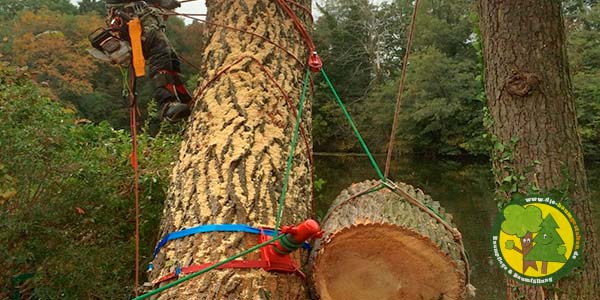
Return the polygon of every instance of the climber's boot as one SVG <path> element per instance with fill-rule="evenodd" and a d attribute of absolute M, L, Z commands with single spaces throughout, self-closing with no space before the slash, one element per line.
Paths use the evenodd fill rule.
<path fill-rule="evenodd" d="M 176 122 L 187 118 L 191 113 L 191 109 L 190 105 L 192 98 L 189 92 L 183 83 L 181 76 L 175 72 L 166 70 L 161 70 L 153 79 L 157 87 L 154 94 L 154 97 L 161 106 L 161 111 L 160 118 L 172 122 Z"/>

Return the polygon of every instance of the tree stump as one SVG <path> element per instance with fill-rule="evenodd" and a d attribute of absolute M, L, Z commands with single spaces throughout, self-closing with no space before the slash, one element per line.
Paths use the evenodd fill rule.
<path fill-rule="evenodd" d="M 422 300 L 464 299 L 467 279 L 464 256 L 461 250 L 463 246 L 455 241 L 454 234 L 424 211 L 409 203 L 401 196 L 386 188 L 371 193 L 361 194 L 367 189 L 378 186 L 379 181 L 366 181 L 353 185 L 340 193 L 322 222 L 324 237 L 317 241 L 311 255 L 312 277 L 315 291 L 322 300 L 362 300 L 367 299 L 388 300 L 397 299 Z M 420 190 L 406 184 L 398 183 L 398 187 L 433 210 L 436 214 L 449 223 L 451 218 L 440 205 Z"/>

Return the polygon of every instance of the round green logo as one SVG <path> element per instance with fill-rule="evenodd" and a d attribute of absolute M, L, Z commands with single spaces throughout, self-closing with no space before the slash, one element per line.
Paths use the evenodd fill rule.
<path fill-rule="evenodd" d="M 529 285 L 545 285 L 554 283 L 564 276 L 577 265 L 581 255 L 582 243 L 580 228 L 573 213 L 562 203 L 549 196 L 535 196 L 531 195 L 519 199 L 515 199 L 498 214 L 492 230 L 492 242 L 494 259 L 503 271 L 514 280 Z"/>

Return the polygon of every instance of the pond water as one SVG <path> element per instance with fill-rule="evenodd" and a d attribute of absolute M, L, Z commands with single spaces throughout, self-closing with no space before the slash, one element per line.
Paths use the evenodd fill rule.
<path fill-rule="evenodd" d="M 492 259 L 490 241 L 491 226 L 497 210 L 494 200 L 494 186 L 489 164 L 483 163 L 462 163 L 451 161 L 413 160 L 404 160 L 399 162 L 395 160 L 389 178 L 407 183 L 420 188 L 443 206 L 453 216 L 453 220 L 462 233 L 466 250 L 470 259 L 472 284 L 477 288 L 477 299 L 485 300 L 504 299 L 504 276 Z M 379 178 L 366 156 L 329 156 L 315 155 L 315 178 L 324 180 L 322 187 L 316 194 L 316 207 L 318 216 L 324 216 L 334 198 L 344 189 L 356 182 Z M 588 175 L 590 186 L 593 191 L 593 199 L 597 207 L 600 196 L 600 165 L 588 165 Z M 384 157 L 377 157 L 380 166 L 384 166 Z M 596 220 L 600 220 L 600 213 L 596 209 Z"/>

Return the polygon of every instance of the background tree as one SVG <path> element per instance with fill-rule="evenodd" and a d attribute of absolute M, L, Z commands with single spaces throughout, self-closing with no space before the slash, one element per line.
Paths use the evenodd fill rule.
<path fill-rule="evenodd" d="M 80 0 L 78 3 L 78 7 L 79 13 L 84 14 L 95 13 L 101 16 L 107 16 L 106 1 L 102 0 Z"/>
<path fill-rule="evenodd" d="M 40 82 L 45 82 L 61 95 L 91 93 L 92 87 L 91 80 L 97 66 L 89 59 L 80 59 L 86 56 L 85 50 L 88 46 L 87 35 L 102 24 L 101 18 L 89 15 L 81 16 L 72 16 L 43 8 L 36 12 L 30 10 L 22 11 L 17 17 L 12 28 L 13 36 L 11 53 L 13 53 L 14 62 L 20 66 L 26 66 L 36 75 L 36 79 Z"/>
<path fill-rule="evenodd" d="M 470 18 L 470 2 L 463 0 L 423 1 L 419 11 L 413 51 L 409 67 L 399 129 L 396 142 L 403 151 L 432 156 L 438 154 L 452 156 L 486 153 L 488 145 L 482 137 L 482 102 L 478 99 L 483 87 L 475 75 L 477 71 L 477 55 L 472 43 L 473 25 Z M 348 104 L 348 108 L 357 121 L 359 128 L 374 151 L 384 151 L 391 126 L 393 108 L 396 100 L 398 79 L 413 1 L 397 0 L 376 5 L 354 1 L 328 1 L 322 9 L 324 15 L 316 23 L 315 39 L 333 80 L 340 88 L 340 93 Z M 325 86 L 317 84 L 314 123 L 315 145 L 316 150 L 359 151 L 357 145 L 347 130 Z M 377 52 L 367 51 L 365 45 L 373 44 L 375 39 Z M 374 61 L 380 61 L 381 68 L 376 65 Z M 375 16 L 376 22 L 372 22 L 370 16 Z"/>
<path fill-rule="evenodd" d="M 596 299 L 599 291 L 600 275 L 600 258 L 596 250 L 598 246 L 591 209 L 575 112 L 575 100 L 573 96 L 565 48 L 565 36 L 560 2 L 532 0 L 522 1 L 483 1 L 479 2 L 481 30 L 484 50 L 486 86 L 492 125 L 491 131 L 496 142 L 493 160 L 493 167 L 498 193 L 504 199 L 509 199 L 512 192 L 524 192 L 539 189 L 546 192 L 554 190 L 573 200 L 569 205 L 583 223 L 585 262 L 580 272 L 575 272 L 572 276 L 557 283 L 554 289 L 524 286 L 508 280 L 508 299 L 548 299 L 556 296 L 562 299 Z M 513 182 L 510 189 L 504 189 L 506 181 Z"/>

